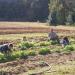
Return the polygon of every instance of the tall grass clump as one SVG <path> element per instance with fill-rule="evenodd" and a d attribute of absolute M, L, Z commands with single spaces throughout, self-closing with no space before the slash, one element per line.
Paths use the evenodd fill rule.
<path fill-rule="evenodd" d="M 5 57 L 6 56 L 2 53 L 0 53 L 0 62 L 4 61 Z"/>
<path fill-rule="evenodd" d="M 28 51 L 27 54 L 28 52 L 28 56 L 35 56 L 36 54 L 36 52 L 34 51 Z"/>
<path fill-rule="evenodd" d="M 50 52 L 49 48 L 42 48 L 39 50 L 39 54 L 44 55 L 51 53 Z"/>
<path fill-rule="evenodd" d="M 50 45 L 50 42 L 40 42 L 40 46 L 46 46 Z"/>
<path fill-rule="evenodd" d="M 57 43 L 59 42 L 50 40 L 50 44 L 53 45 L 59 44 Z"/>
<path fill-rule="evenodd" d="M 22 51 L 21 54 L 20 58 L 25 59 L 29 58 L 28 57 L 28 53 L 24 51 Z"/>
<path fill-rule="evenodd" d="M 66 53 L 70 53 L 70 52 L 75 50 L 73 46 L 72 45 L 68 45 L 64 47 L 63 52 Z"/>
<path fill-rule="evenodd" d="M 24 42 L 20 43 L 19 47 L 21 50 L 25 50 L 34 46 L 34 44 L 29 42 Z"/>

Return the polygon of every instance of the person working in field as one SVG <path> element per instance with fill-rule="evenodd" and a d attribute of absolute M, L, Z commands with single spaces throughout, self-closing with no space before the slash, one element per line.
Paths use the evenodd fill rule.
<path fill-rule="evenodd" d="M 1 45 L 0 46 L 0 52 L 5 53 L 11 52 L 12 47 L 13 49 L 13 44 L 12 43 L 8 44 L 9 43 Z"/>
<path fill-rule="evenodd" d="M 48 36 L 49 38 L 49 40 L 56 41 L 59 43 L 59 39 L 57 33 L 56 35 L 56 31 L 55 33 L 53 29 L 52 28 Z"/>
<path fill-rule="evenodd" d="M 68 37 L 64 37 L 60 42 L 60 45 L 61 43 L 62 47 L 66 47 L 64 46 L 69 45 L 69 41 Z"/>

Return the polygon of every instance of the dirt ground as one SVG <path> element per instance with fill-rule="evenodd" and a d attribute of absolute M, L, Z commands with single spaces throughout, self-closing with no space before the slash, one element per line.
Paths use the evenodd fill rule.
<path fill-rule="evenodd" d="M 75 31 L 75 30 L 74 26 L 69 27 L 71 26 L 61 26 L 63 25 L 57 26 L 50 26 L 46 23 L 32 22 L 0 22 L 0 34 L 17 34 L 30 33 L 34 33 L 32 32 L 39 33 L 48 33 L 52 27 L 53 28 L 54 28 L 55 31 L 63 33 L 63 31 L 65 31 L 69 33 L 74 33 Z"/>
<path fill-rule="evenodd" d="M 75 52 L 72 52 L 68 54 L 58 53 L 54 53 L 43 56 L 44 55 L 29 56 L 28 59 L 22 59 L 20 60 L 18 59 L 15 61 L 8 62 L 4 63 L 0 63 L 0 70 L 6 73 L 6 75 L 28 75 L 26 73 L 30 71 L 30 70 L 34 70 L 37 69 L 41 70 L 42 67 L 48 67 L 48 65 L 42 65 L 41 67 L 41 64 L 40 66 L 41 62 L 45 62 L 51 66 L 52 67 L 55 65 L 59 65 L 60 64 L 65 65 L 63 64 L 67 65 L 67 62 L 71 61 L 75 61 Z M 16 33 L 14 34 L 18 33 L 33 32 L 39 32 L 37 31 L 42 32 L 49 32 L 51 27 L 52 28 L 54 28 L 57 32 L 64 33 L 65 33 L 65 36 L 68 32 L 68 34 L 72 34 L 75 35 L 75 28 L 73 27 L 67 26 L 69 27 L 65 26 L 67 27 L 62 26 L 58 26 L 54 27 L 55 26 L 51 26 L 50 25 L 50 29 L 49 26 L 46 26 L 46 24 L 43 28 L 43 22 L 42 25 L 40 24 L 41 27 L 39 29 L 38 26 L 39 23 L 36 24 L 38 25 L 34 27 L 36 28 L 32 27 L 31 26 L 31 22 L 30 25 L 29 23 L 25 23 L 27 24 L 23 23 L 16 23 L 12 22 L 14 23 L 9 22 L 11 23 L 5 22 L 6 23 L 1 22 L 0 25 L 0 33 L 3 34 Z M 16 27 L 19 25 L 17 24 L 21 25 L 22 24 L 22 27 Z M 44 75 L 42 74 L 32 74 L 35 75 Z M 29 24 L 29 25 L 30 28 L 26 28 L 28 25 Z M 35 25 L 35 23 L 33 24 L 32 22 L 32 25 Z M 9 25 L 14 25 L 12 27 Z M 4 75 L 2 74 L 0 73 L 0 75 Z M 5 28 L 3 28 L 4 25 Z M 73 74 L 68 74 L 71 75 Z M 74 66 L 75 68 L 75 65 Z"/>
<path fill-rule="evenodd" d="M 67 61 L 75 61 L 75 52 L 73 52 L 69 54 L 63 54 L 61 53 L 61 54 L 60 53 L 52 53 L 52 54 L 49 54 L 44 56 L 43 55 L 38 55 L 34 57 L 34 56 L 31 56 L 28 59 L 21 59 L 21 60 L 18 60 L 18 59 L 16 61 L 8 62 L 7 63 L 2 63 L 0 64 L 0 69 L 4 70 L 5 72 L 9 73 L 9 75 L 18 75 L 19 74 L 19 75 L 25 74 L 26 72 L 28 72 L 29 70 L 34 70 L 38 68 L 40 68 L 41 69 L 41 67 L 40 64 L 37 64 L 41 62 L 47 62 L 50 65 L 52 66 L 52 65 L 58 65 L 58 64 L 66 64 Z M 43 65 L 43 67 L 47 66 L 47 65 Z M 8 74 L 7 74 L 8 75 Z M 39 75 L 39 74 L 38 75 Z"/>

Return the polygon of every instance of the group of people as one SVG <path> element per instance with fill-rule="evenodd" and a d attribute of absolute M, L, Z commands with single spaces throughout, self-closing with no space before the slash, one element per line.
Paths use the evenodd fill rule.
<path fill-rule="evenodd" d="M 52 28 L 48 36 L 49 38 L 49 40 L 56 41 L 60 44 L 61 44 L 62 47 L 66 47 L 64 46 L 69 45 L 69 40 L 67 36 L 66 36 L 61 39 L 59 39 L 58 34 L 57 36 L 56 31 L 55 33 L 53 29 Z"/>
<path fill-rule="evenodd" d="M 69 41 L 68 37 L 64 37 L 61 39 L 59 39 L 58 34 L 57 36 L 56 31 L 55 33 L 53 29 L 52 28 L 48 36 L 49 38 L 49 40 L 56 41 L 63 47 L 66 47 L 64 46 L 69 45 Z M 2 52 L 6 53 L 10 51 L 11 51 L 12 47 L 13 49 L 13 44 L 11 43 L 7 44 L 9 43 L 0 45 L 0 52 Z M 25 38 L 24 36 L 23 41 L 26 41 L 26 37 Z"/>

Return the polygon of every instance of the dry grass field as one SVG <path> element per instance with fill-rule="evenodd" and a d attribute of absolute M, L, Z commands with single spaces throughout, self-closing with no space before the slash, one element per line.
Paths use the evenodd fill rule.
<path fill-rule="evenodd" d="M 45 25 L 48 25 L 45 23 L 33 22 L 0 22 L 0 28 L 3 27 L 1 28 L 6 27 L 6 28 L 10 27 L 8 28 L 13 27 L 21 28 L 24 27 L 49 27 Z"/>
<path fill-rule="evenodd" d="M 66 26 L 50 26 L 46 23 L 32 22 L 0 22 L 0 34 L 16 34 L 29 33 L 35 33 L 33 32 L 38 33 L 48 33 L 50 30 L 50 28 L 54 28 L 56 30 L 54 31 L 61 32 L 71 32 L 71 33 L 75 32 L 75 31 L 74 27 Z"/>
<path fill-rule="evenodd" d="M 54 28 L 54 29 L 58 34 L 60 36 L 69 36 L 70 40 L 73 42 L 73 46 L 75 46 L 75 29 L 74 27 L 66 26 L 49 26 L 45 23 L 33 22 L 35 23 L 31 22 L 0 22 L 0 41 L 3 40 L 14 40 L 16 42 L 17 39 L 24 39 L 22 38 L 25 36 L 27 37 L 29 42 L 34 42 L 34 45 L 36 45 L 32 48 L 30 48 L 24 51 L 30 51 L 28 50 L 35 51 L 36 53 L 36 55 L 34 56 L 29 56 L 28 59 L 22 59 L 16 58 L 16 60 L 13 60 L 9 62 L 4 63 L 0 63 L 0 71 L 0 75 L 4 75 L 1 72 L 6 73 L 6 75 L 75 75 L 75 50 L 70 52 L 71 53 L 65 54 L 67 53 L 64 53 L 60 52 L 62 53 L 57 52 L 58 51 L 61 51 L 62 47 L 61 46 L 56 44 L 57 45 L 50 45 L 48 41 L 47 42 L 48 37 L 48 33 L 50 30 L 50 28 Z M 56 52 L 52 52 L 51 54 L 43 55 L 37 54 L 37 53 L 41 48 L 45 48 L 45 47 L 49 48 L 51 51 L 54 50 L 56 51 Z M 40 45 L 42 41 L 44 45 L 46 41 L 47 47 L 46 45 L 42 46 L 39 46 L 39 43 Z M 50 65 L 43 65 L 42 66 L 43 62 L 46 62 Z M 39 74 L 33 74 L 36 73 L 39 72 Z M 21 40 L 20 44 L 23 41 Z M 15 56 L 19 56 L 18 54 Z M 50 69 L 47 71 L 45 70 Z M 17 52 L 19 52 L 18 50 Z M 1 58 L 0 60 L 2 60 Z M 40 73 L 41 72 L 43 73 Z"/>
<path fill-rule="evenodd" d="M 48 26 L 47 23 L 32 22 L 0 22 L 0 40 L 3 39 L 8 39 L 6 40 L 10 39 L 8 40 L 13 39 L 11 40 L 16 39 L 22 39 L 23 36 L 29 37 L 42 36 L 46 36 L 47 37 L 48 36 L 48 32 L 49 32 L 51 28 L 55 28 L 54 29 L 59 35 L 63 35 L 67 36 L 65 35 L 70 36 L 75 36 L 75 28 L 71 26 L 72 27 L 68 26 L 61 26 L 63 25 L 57 26 Z"/>

